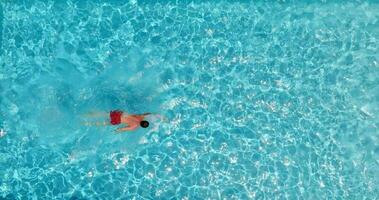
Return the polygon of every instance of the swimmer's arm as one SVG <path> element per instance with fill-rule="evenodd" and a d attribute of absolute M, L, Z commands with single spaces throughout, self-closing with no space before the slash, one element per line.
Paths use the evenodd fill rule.
<path fill-rule="evenodd" d="M 138 127 L 136 126 L 128 126 L 124 127 L 116 129 L 117 132 L 131 131 L 136 129 Z"/>
<path fill-rule="evenodd" d="M 159 114 L 155 113 L 145 113 L 141 115 L 144 115 L 142 116 L 150 115 L 154 115 L 161 119 L 162 121 L 167 122 L 168 122 L 168 119 L 165 117 Z"/>

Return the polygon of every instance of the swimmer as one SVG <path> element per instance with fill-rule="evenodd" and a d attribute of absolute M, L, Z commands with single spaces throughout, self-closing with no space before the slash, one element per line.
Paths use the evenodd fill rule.
<path fill-rule="evenodd" d="M 153 114 L 151 113 L 137 114 L 128 114 L 122 111 L 118 110 L 114 110 L 107 113 L 93 113 L 85 115 L 85 116 L 90 117 L 99 117 L 107 115 L 109 116 L 109 121 L 105 122 L 98 122 L 92 123 L 88 122 L 84 124 L 87 125 L 95 125 L 99 126 L 114 125 L 118 125 L 122 124 L 126 126 L 116 129 L 117 132 L 132 131 L 137 129 L 140 127 L 145 128 L 149 127 L 149 123 L 146 119 L 146 116 L 151 115 Z M 164 119 L 161 115 L 156 115 L 162 119 Z"/>

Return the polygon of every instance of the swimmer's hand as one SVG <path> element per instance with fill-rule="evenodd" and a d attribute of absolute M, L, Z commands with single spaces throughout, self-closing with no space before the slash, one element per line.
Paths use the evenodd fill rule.
<path fill-rule="evenodd" d="M 161 115 L 157 114 L 158 117 L 164 122 L 169 122 L 169 120 L 165 117 Z"/>
<path fill-rule="evenodd" d="M 146 113 L 143 115 L 153 115 L 158 118 L 162 121 L 165 122 L 169 122 L 169 120 L 165 117 L 159 114 L 155 113 Z"/>

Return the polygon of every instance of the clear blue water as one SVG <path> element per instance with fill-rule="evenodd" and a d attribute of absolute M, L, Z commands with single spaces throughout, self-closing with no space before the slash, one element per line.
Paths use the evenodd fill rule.
<path fill-rule="evenodd" d="M 379 50 L 379 5 L 376 1 L 286 3 L 281 2 L 253 3 L 238 1 L 181 3 L 173 1 L 154 2 L 82 1 L 0 1 L 0 36 L 0 127 L 3 131 L 0 138 L 0 199 L 262 199 L 379 199 Z M 119 108 L 133 113 L 158 112 L 170 119 L 170 123 L 153 123 L 151 128 L 131 133 L 114 134 L 115 127 L 84 127 L 82 114 L 92 111 L 106 111 Z"/>

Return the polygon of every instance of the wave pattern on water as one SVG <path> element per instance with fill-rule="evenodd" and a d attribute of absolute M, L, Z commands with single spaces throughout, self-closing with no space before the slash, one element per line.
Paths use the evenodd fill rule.
<path fill-rule="evenodd" d="M 320 199 L 373 199 L 379 196 L 379 142 L 378 134 L 379 118 L 379 95 L 378 36 L 379 4 L 369 2 L 335 3 L 246 3 L 242 2 L 202 3 L 153 3 L 133 1 L 124 4 L 110 1 L 7 1 L 1 3 L 3 14 L 0 84 L 0 128 L 7 130 L 7 135 L 0 139 L 0 197 L 14 199 L 41 197 L 52 199 L 80 199 L 84 198 L 117 199 Z M 93 109 L 105 110 L 120 106 L 132 112 L 158 111 L 171 120 L 170 124 L 163 124 L 146 133 L 110 135 L 111 129 L 100 130 L 80 127 L 75 116 Z"/>

